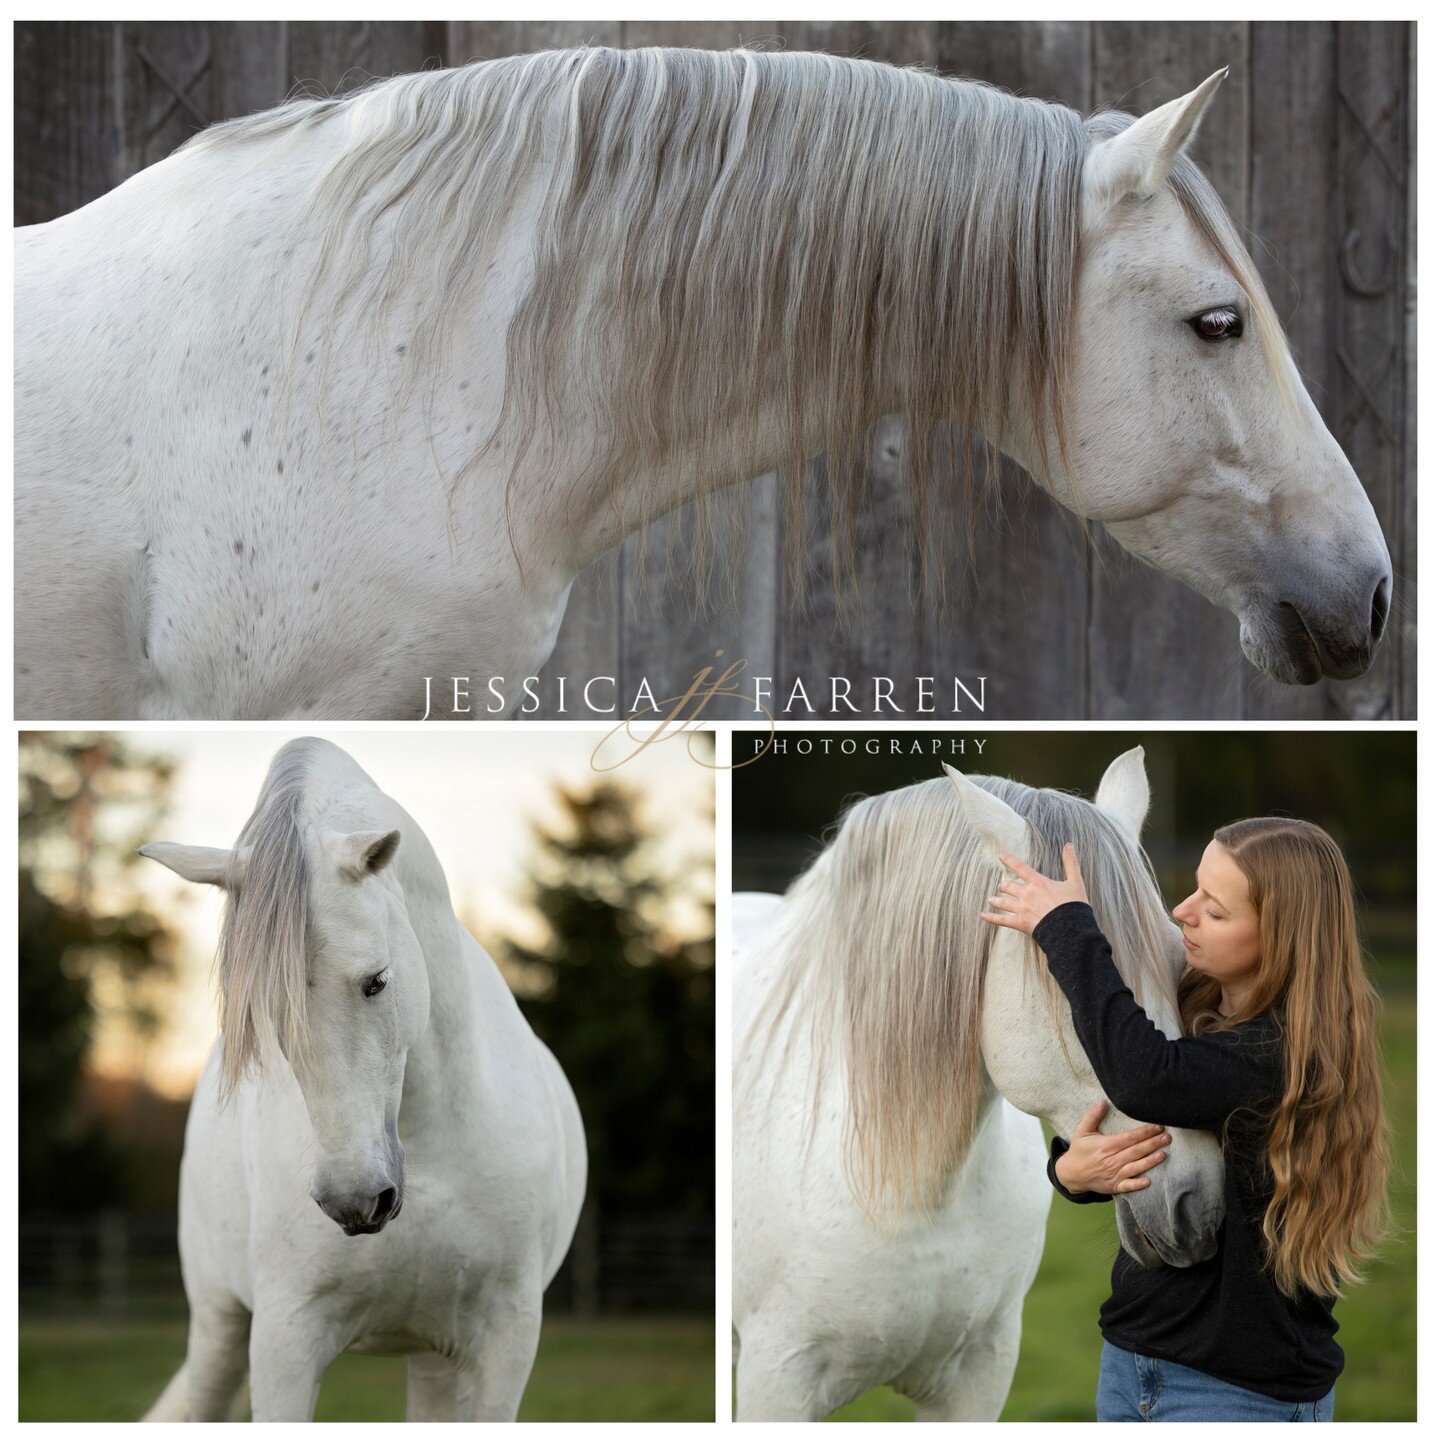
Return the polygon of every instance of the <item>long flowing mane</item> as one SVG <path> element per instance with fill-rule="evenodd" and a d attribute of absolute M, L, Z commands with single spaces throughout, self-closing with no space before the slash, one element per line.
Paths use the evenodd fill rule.
<path fill-rule="evenodd" d="M 266 1061 L 278 1049 L 294 1063 L 304 1054 L 306 1028 L 307 934 L 310 867 L 305 841 L 307 787 L 316 743 L 302 740 L 286 744 L 273 759 L 254 810 L 245 824 L 233 853 L 242 857 L 227 896 L 217 961 L 221 1003 L 221 1038 L 224 1087 L 231 1090 L 254 1061 Z"/>
<path fill-rule="evenodd" d="M 1003 873 L 973 830 L 965 824 L 950 781 L 937 779 L 862 800 L 846 812 L 832 841 L 792 888 L 765 948 L 781 956 L 782 972 L 775 993 L 742 1044 L 741 1080 L 762 1049 L 792 1046 L 801 1026 L 808 1027 L 816 1093 L 833 1066 L 843 1075 L 849 1103 L 846 1171 L 857 1200 L 877 1219 L 910 1205 L 923 1209 L 936 1202 L 974 1138 L 984 1080 L 980 1038 L 982 998 L 993 933 L 977 916 Z M 1002 798 L 1029 823 L 1032 863 L 1049 874 L 1060 874 L 1062 846 L 1073 839 L 1096 913 L 1127 981 L 1151 994 L 1174 993 L 1176 945 L 1148 859 L 1104 812 L 1077 796 L 994 777 L 970 776 L 975 783 Z M 1067 1033 L 1063 999 L 1036 947 L 1026 941 L 1031 959 L 1026 978 L 1044 987 L 1060 1037 Z"/>
<path fill-rule="evenodd" d="M 451 323 L 520 208 L 533 208 L 532 273 L 507 330 L 507 379 L 499 422 L 470 463 L 498 444 L 510 454 L 512 483 L 532 445 L 548 446 L 555 415 L 579 393 L 595 406 L 596 453 L 579 458 L 602 498 L 664 454 L 668 466 L 713 475 L 717 456 L 733 456 L 739 482 L 778 432 L 790 570 L 803 581 L 806 461 L 824 453 L 835 565 L 849 572 L 858 517 L 869 496 L 874 420 L 894 412 L 906 421 L 898 468 L 921 573 L 930 529 L 976 512 L 976 434 L 998 438 L 1009 416 L 1054 430 L 1064 462 L 1064 389 L 1079 246 L 1081 168 L 1092 137 L 1117 133 L 1132 116 L 1095 116 L 930 72 L 823 54 L 588 47 L 512 57 L 392 79 L 342 99 L 303 100 L 204 131 L 192 148 L 298 135 L 321 125 L 347 125 L 344 151 L 316 188 L 306 220 L 322 236 L 307 305 L 329 280 L 351 314 L 319 316 L 332 349 L 363 328 L 371 341 L 403 333 L 399 387 L 433 386 L 451 360 Z M 1268 351 L 1283 356 L 1285 341 L 1252 263 L 1208 181 L 1184 159 L 1171 176 L 1176 194 L 1248 294 Z M 935 504 L 939 477 L 959 492 L 959 503 Z M 659 509 L 659 495 L 637 497 L 646 515 Z M 989 477 L 994 455 L 984 450 L 978 474 Z"/>

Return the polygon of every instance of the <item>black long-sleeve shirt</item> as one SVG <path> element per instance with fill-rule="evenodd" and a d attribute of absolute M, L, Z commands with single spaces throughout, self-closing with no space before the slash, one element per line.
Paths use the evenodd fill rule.
<path fill-rule="evenodd" d="M 1090 905 L 1074 901 L 1055 908 L 1035 928 L 1034 937 L 1070 1004 L 1074 1028 L 1104 1091 L 1117 1109 L 1136 1121 L 1225 1133 L 1225 1217 L 1214 1257 L 1189 1267 L 1147 1270 L 1121 1249 L 1112 1271 L 1112 1294 L 1101 1308 L 1100 1327 L 1105 1338 L 1120 1349 L 1189 1366 L 1230 1383 L 1287 1402 L 1311 1402 L 1328 1394 L 1344 1365 L 1331 1298 L 1304 1292 L 1296 1301 L 1283 1296 L 1266 1270 L 1262 1220 L 1274 1189 L 1265 1149 L 1267 1114 L 1283 1087 L 1283 1039 L 1274 1017 L 1267 1013 L 1220 1032 L 1171 1040 L 1150 1021 L 1118 973 Z M 1063 1196 L 1080 1204 L 1110 1197 L 1067 1192 L 1055 1175 L 1055 1161 L 1068 1146 L 1057 1138 L 1048 1168 L 1051 1181 Z"/>

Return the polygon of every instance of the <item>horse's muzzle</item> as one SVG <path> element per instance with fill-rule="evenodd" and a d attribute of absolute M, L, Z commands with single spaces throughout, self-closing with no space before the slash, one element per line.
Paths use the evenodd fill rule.
<path fill-rule="evenodd" d="M 378 1234 L 391 1221 L 399 1215 L 403 1205 L 403 1193 L 399 1185 L 392 1185 L 365 1199 L 349 1197 L 342 1199 L 312 1191 L 312 1197 L 324 1214 L 342 1228 L 347 1236 Z"/>
<path fill-rule="evenodd" d="M 1327 604 L 1318 600 L 1259 601 L 1241 615 L 1241 645 L 1247 657 L 1258 669 L 1283 684 L 1311 685 L 1325 678 L 1344 680 L 1357 678 L 1368 671 L 1385 630 L 1391 602 L 1391 575 L 1388 568 L 1372 583 L 1355 589 L 1342 601 Z"/>

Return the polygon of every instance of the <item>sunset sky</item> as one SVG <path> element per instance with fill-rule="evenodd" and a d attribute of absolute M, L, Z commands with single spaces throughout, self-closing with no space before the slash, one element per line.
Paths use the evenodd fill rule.
<path fill-rule="evenodd" d="M 441 860 L 458 913 L 480 931 L 522 927 L 526 867 L 531 854 L 530 820 L 554 815 L 549 789 L 556 780 L 584 784 L 599 779 L 590 762 L 600 733 L 568 727 L 544 731 L 339 731 L 326 736 L 347 750 L 385 792 L 403 805 L 427 835 Z M 102 1026 L 92 1058 L 98 1069 L 112 1073 L 140 1073 L 155 1087 L 173 1094 L 187 1094 L 216 1034 L 211 970 L 222 907 L 220 893 L 188 884 L 157 864 L 141 864 L 137 876 L 154 907 L 181 935 L 180 975 L 166 1032 L 142 1052 L 115 1026 Z M 177 763 L 172 806 L 156 839 L 215 846 L 232 844 L 254 805 L 270 759 L 284 743 L 304 732 L 244 731 L 199 732 L 131 731 L 122 737 L 135 751 L 168 756 Z M 618 768 L 612 777 L 639 793 L 646 825 L 662 836 L 660 867 L 713 865 L 712 772 L 688 756 L 682 738 L 647 749 Z"/>

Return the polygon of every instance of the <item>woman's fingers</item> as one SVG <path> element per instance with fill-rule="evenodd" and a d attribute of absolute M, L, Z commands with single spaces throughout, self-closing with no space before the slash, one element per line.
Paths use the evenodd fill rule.
<path fill-rule="evenodd" d="M 1133 1147 L 1153 1139 L 1165 1133 L 1163 1126 L 1148 1124 L 1127 1130 L 1106 1138 L 1104 1144 L 1107 1153 L 1114 1155 L 1122 1155 Z M 1167 1134 L 1165 1143 L 1170 1142 Z"/>
<path fill-rule="evenodd" d="M 1024 927 L 1016 916 L 1001 912 L 982 910 L 979 914 L 979 918 L 993 925 L 1020 930 Z"/>
<path fill-rule="evenodd" d="M 1172 1137 L 1168 1132 L 1161 1132 L 1135 1142 L 1129 1146 L 1120 1154 L 1120 1158 L 1125 1161 L 1133 1160 L 1148 1155 L 1158 1149 L 1162 1149 L 1171 1143 Z"/>
<path fill-rule="evenodd" d="M 1097 1133 L 1100 1123 L 1109 1109 L 1109 1103 L 1107 1099 L 1102 1098 L 1089 1108 L 1077 1126 L 1075 1132 L 1075 1138 L 1081 1135 Z"/>
<path fill-rule="evenodd" d="M 1066 842 L 1062 851 L 1062 858 L 1066 880 L 1072 885 L 1084 890 L 1084 884 L 1078 860 L 1078 855 L 1072 842 Z"/>
<path fill-rule="evenodd" d="M 998 857 L 1002 865 L 1024 880 L 1032 880 L 1045 878 L 1039 872 L 1022 860 L 1002 852 Z"/>
<path fill-rule="evenodd" d="M 1142 1175 L 1166 1159 L 1166 1151 L 1162 1148 L 1129 1163 L 1122 1167 L 1119 1173 L 1123 1179 Z"/>

